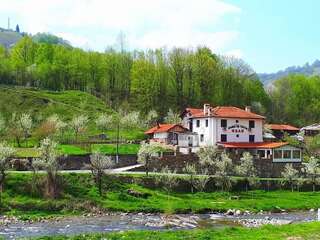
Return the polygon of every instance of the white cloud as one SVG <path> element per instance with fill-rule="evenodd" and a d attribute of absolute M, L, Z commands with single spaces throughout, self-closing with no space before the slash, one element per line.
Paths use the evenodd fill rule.
<path fill-rule="evenodd" d="M 229 56 L 237 58 L 243 58 L 244 55 L 241 49 L 232 49 L 234 50 L 230 50 L 225 53 L 226 56 Z"/>
<path fill-rule="evenodd" d="M 12 0 L 1 7 L 0 14 L 6 13 L 15 16 L 19 19 L 22 30 L 29 32 L 35 33 L 40 31 L 57 33 L 61 36 L 66 38 L 77 46 L 88 45 L 92 48 L 103 48 L 96 45 L 98 37 L 99 44 L 113 44 L 108 42 L 111 38 L 115 39 L 115 32 L 124 31 L 127 35 L 130 46 L 135 47 L 144 48 L 149 47 L 153 48 L 165 46 L 190 46 L 195 47 L 199 45 L 205 45 L 217 51 L 226 49 L 230 44 L 236 40 L 239 34 L 235 29 L 230 29 L 223 31 L 219 31 L 215 30 L 216 26 L 223 21 L 227 15 L 238 16 L 241 11 L 238 7 L 231 4 L 226 3 L 221 0 L 134 0 L 80 0 L 76 1 L 70 0 Z M 101 39 L 103 35 L 105 40 Z"/>

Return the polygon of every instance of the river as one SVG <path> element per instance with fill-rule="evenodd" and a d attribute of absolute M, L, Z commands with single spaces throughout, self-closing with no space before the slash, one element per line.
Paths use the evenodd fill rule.
<path fill-rule="evenodd" d="M 135 230 L 160 230 L 169 229 L 173 230 L 182 229 L 205 228 L 220 228 L 228 226 L 234 226 L 257 227 L 266 224 L 288 224 L 294 222 L 300 222 L 315 221 L 317 217 L 315 211 L 306 211 L 304 212 L 278 213 L 242 214 L 229 216 L 222 214 L 179 214 L 173 215 L 136 213 L 134 214 L 116 213 L 97 216 L 79 216 L 60 218 L 53 220 L 34 222 L 31 223 L 19 221 L 0 225 L 0 235 L 6 239 L 15 239 L 23 237 L 33 237 L 59 235 L 72 235 L 85 233 Z"/>

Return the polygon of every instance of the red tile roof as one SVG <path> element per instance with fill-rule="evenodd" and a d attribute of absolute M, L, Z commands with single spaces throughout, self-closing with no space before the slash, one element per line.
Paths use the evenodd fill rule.
<path fill-rule="evenodd" d="M 177 126 L 178 126 L 186 130 L 188 130 L 184 128 L 184 127 L 179 124 L 160 124 L 146 131 L 145 134 L 150 134 L 163 132 L 167 132 L 171 130 L 173 128 Z"/>
<path fill-rule="evenodd" d="M 289 144 L 286 142 L 258 142 L 250 143 L 232 142 L 228 142 L 226 143 L 218 143 L 221 144 L 223 147 L 228 148 L 238 148 L 257 149 L 271 149 L 281 147 Z"/>
<path fill-rule="evenodd" d="M 225 118 L 235 118 L 254 119 L 265 119 L 265 117 L 239 108 L 231 106 L 219 106 L 212 108 L 211 106 L 210 111 L 210 116 Z M 207 117 L 209 116 L 204 114 L 203 109 L 190 108 L 186 108 L 185 112 L 189 112 L 191 115 L 191 117 Z"/>
<path fill-rule="evenodd" d="M 294 126 L 283 124 L 266 124 L 265 126 L 270 129 L 273 130 L 291 131 L 299 131 L 299 128 L 294 127 Z"/>

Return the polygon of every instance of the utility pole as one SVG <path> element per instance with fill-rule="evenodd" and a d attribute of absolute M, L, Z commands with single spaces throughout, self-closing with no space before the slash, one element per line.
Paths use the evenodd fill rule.
<path fill-rule="evenodd" d="M 8 30 L 10 30 L 10 18 L 8 16 Z"/>

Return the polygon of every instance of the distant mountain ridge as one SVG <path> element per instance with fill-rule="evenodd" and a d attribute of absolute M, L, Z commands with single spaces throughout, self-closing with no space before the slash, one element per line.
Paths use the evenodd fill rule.
<path fill-rule="evenodd" d="M 278 79 L 286 76 L 290 74 L 301 74 L 309 76 L 314 75 L 320 75 L 320 60 L 316 59 L 312 64 L 306 63 L 305 65 L 301 66 L 292 66 L 274 73 L 259 73 L 258 75 L 261 81 L 264 85 L 268 85 L 272 83 L 274 81 Z"/>
<path fill-rule="evenodd" d="M 45 43 L 61 45 L 69 47 L 71 47 L 71 46 L 70 42 L 64 39 L 52 34 L 48 33 L 38 33 L 34 35 L 31 35 L 27 33 L 23 32 L 19 32 L 9 29 L 1 28 L 0 26 L 0 45 L 4 46 L 6 48 L 10 48 L 14 46 L 16 42 L 18 42 L 22 37 L 26 35 L 30 36 L 33 40 L 35 42 L 41 43 Z"/>

